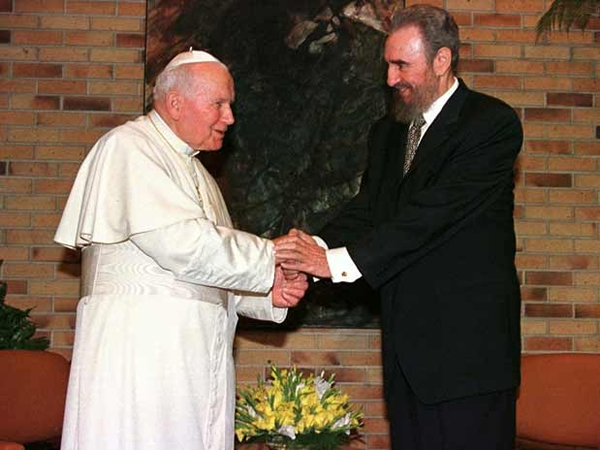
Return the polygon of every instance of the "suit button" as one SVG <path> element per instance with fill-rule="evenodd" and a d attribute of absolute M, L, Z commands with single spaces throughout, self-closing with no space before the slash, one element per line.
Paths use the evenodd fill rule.
<path fill-rule="evenodd" d="M 347 272 L 345 271 L 344 270 L 341 274 L 342 277 L 346 277 L 347 276 Z"/>

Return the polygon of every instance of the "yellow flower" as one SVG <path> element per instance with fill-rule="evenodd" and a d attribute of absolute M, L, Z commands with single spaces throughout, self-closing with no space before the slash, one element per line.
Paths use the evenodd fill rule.
<path fill-rule="evenodd" d="M 316 377 L 312 375 L 306 376 L 295 368 L 281 370 L 272 365 L 269 382 L 259 381 L 257 386 L 240 389 L 236 410 L 236 436 L 239 441 L 265 440 L 268 435 L 284 441 L 297 439 L 304 443 L 310 442 L 313 446 L 337 436 L 346 439 L 350 432 L 361 426 L 362 413 L 353 411 L 349 403 L 349 397 L 334 387 L 333 375 L 326 380 L 322 374 Z"/>

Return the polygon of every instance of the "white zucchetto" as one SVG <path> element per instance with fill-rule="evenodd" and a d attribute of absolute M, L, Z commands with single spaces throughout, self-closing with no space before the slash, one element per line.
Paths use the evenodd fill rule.
<path fill-rule="evenodd" d="M 167 65 L 164 70 L 170 70 L 185 64 L 199 63 L 212 62 L 223 63 L 209 53 L 204 51 L 198 50 L 194 50 L 191 46 L 188 51 L 182 52 L 176 55 Z"/>

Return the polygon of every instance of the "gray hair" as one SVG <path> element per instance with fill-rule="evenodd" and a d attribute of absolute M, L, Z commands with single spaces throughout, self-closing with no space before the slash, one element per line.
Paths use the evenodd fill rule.
<path fill-rule="evenodd" d="M 451 50 L 451 69 L 453 73 L 456 73 L 459 58 L 459 51 L 460 43 L 458 27 L 453 17 L 445 10 L 431 5 L 422 4 L 418 4 L 402 9 L 398 9 L 391 18 L 390 27 L 390 34 L 404 27 L 413 26 L 417 27 L 420 31 L 427 49 L 427 57 L 429 62 L 432 63 L 435 56 L 440 48 L 446 47 Z"/>
<path fill-rule="evenodd" d="M 195 92 L 197 80 L 184 64 L 175 68 L 163 70 L 157 77 L 153 89 L 153 101 L 162 100 L 169 91 L 176 89 L 182 92 L 184 96 L 188 96 Z"/>

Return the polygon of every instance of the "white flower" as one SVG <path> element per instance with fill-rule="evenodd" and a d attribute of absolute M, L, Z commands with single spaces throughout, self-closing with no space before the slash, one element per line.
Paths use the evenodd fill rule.
<path fill-rule="evenodd" d="M 295 428 L 291 425 L 282 425 L 276 432 L 280 434 L 288 437 L 293 440 L 296 438 Z"/>
<path fill-rule="evenodd" d="M 332 383 L 329 382 L 322 377 L 323 373 L 319 376 L 315 377 L 314 383 L 315 385 L 315 389 L 319 400 L 321 400 L 324 394 L 332 387 Z"/>
<path fill-rule="evenodd" d="M 250 416 L 250 417 L 255 418 L 257 417 L 257 414 L 255 410 L 252 406 L 248 405 L 246 405 L 246 410 Z"/>
<path fill-rule="evenodd" d="M 340 429 L 349 427 L 350 423 L 351 423 L 350 414 L 348 413 L 343 417 L 342 417 L 335 422 L 332 426 L 332 430 Z M 347 430 L 346 433 L 349 434 L 349 430 Z"/>

